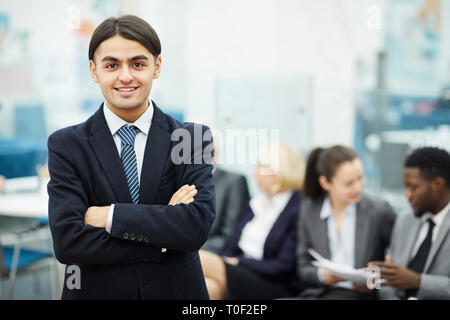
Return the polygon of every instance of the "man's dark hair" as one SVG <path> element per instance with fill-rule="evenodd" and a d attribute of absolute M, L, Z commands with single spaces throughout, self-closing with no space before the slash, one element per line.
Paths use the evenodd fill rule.
<path fill-rule="evenodd" d="M 92 36 L 89 46 L 89 59 L 94 60 L 94 54 L 98 46 L 104 41 L 116 35 L 119 35 L 127 39 L 137 41 L 150 51 L 150 53 L 156 58 L 161 54 L 161 46 L 159 38 L 155 31 L 145 20 L 133 15 L 126 15 L 119 17 L 111 17 L 102 22 L 95 30 Z"/>
<path fill-rule="evenodd" d="M 450 154 L 445 150 L 434 147 L 424 147 L 415 150 L 407 157 L 404 164 L 405 168 L 418 168 L 423 176 L 427 179 L 431 180 L 437 177 L 443 178 L 446 182 L 448 188 L 450 188 Z"/>

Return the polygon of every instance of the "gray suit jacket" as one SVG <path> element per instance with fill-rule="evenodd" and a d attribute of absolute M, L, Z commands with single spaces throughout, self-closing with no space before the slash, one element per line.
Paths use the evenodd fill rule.
<path fill-rule="evenodd" d="M 216 200 L 216 217 L 210 232 L 208 239 L 201 249 L 204 249 L 219 254 L 224 250 L 232 234 L 237 223 L 242 215 L 244 208 L 248 203 L 250 199 L 247 183 L 245 176 L 216 168 L 213 174 L 213 179 L 215 184 Z"/>
<path fill-rule="evenodd" d="M 387 202 L 363 195 L 361 201 L 357 204 L 355 244 L 355 268 L 361 268 L 366 266 L 369 261 L 380 260 L 384 260 L 386 250 L 389 244 L 391 232 L 395 219 L 395 215 Z M 317 276 L 317 267 L 311 264 L 313 260 L 307 250 L 311 248 L 315 250 L 325 258 L 330 259 L 331 256 L 328 239 L 327 221 L 320 218 L 320 213 L 324 200 L 315 201 L 311 199 L 305 199 L 302 204 L 299 222 L 299 232 L 297 250 L 297 273 L 301 280 L 313 286 L 317 286 L 321 289 L 325 289 L 327 287 L 321 283 Z M 319 295 L 323 290 L 318 290 Z"/>
<path fill-rule="evenodd" d="M 417 295 L 417 299 L 450 299 L 450 212 L 448 212 L 440 228 L 436 239 L 433 243 L 423 272 L 421 276 L 420 286 Z M 411 259 L 412 251 L 417 239 L 421 225 L 420 220 L 411 213 L 400 214 L 397 220 L 394 227 L 392 239 L 389 251 L 392 262 L 403 266 L 407 266 Z M 384 299 L 400 299 L 404 296 L 404 291 L 390 287 L 383 287 L 380 291 L 380 297 Z"/>

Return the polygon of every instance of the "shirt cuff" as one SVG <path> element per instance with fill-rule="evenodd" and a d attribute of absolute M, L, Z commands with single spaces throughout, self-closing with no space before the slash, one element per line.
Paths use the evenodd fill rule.
<path fill-rule="evenodd" d="M 105 228 L 108 233 L 111 233 L 112 224 L 114 211 L 114 204 L 111 204 L 110 209 L 108 215 L 106 226 L 106 228 Z"/>
<path fill-rule="evenodd" d="M 318 280 L 322 283 L 325 283 L 324 279 L 323 270 L 322 268 L 317 268 L 317 276 Z"/>

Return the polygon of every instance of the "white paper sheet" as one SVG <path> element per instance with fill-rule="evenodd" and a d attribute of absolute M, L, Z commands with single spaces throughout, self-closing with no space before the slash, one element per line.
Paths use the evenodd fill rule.
<path fill-rule="evenodd" d="M 367 284 L 367 281 L 372 274 L 372 272 L 368 272 L 363 269 L 356 269 L 350 266 L 336 263 L 324 258 L 316 251 L 312 249 L 307 250 L 311 255 L 316 260 L 311 263 L 319 268 L 323 268 L 328 270 L 337 276 L 352 282 L 359 285 L 363 285 Z"/>

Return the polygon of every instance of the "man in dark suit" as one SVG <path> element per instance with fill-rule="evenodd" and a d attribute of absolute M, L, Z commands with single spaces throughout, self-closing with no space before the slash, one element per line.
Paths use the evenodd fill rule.
<path fill-rule="evenodd" d="M 381 267 L 381 278 L 385 280 L 380 291 L 380 296 L 384 299 L 450 299 L 450 155 L 447 151 L 432 147 L 415 149 L 405 160 L 404 178 L 406 189 L 406 195 L 415 214 L 404 213 L 400 215 L 395 224 L 388 255 L 385 262 L 375 262 L 371 263 Z"/>
<path fill-rule="evenodd" d="M 89 48 L 90 70 L 93 80 L 99 84 L 106 101 L 93 116 L 81 124 L 56 131 L 48 139 L 50 181 L 48 185 L 49 201 L 49 220 L 57 259 L 64 264 L 77 266 L 67 269 L 62 298 L 67 299 L 209 299 L 197 251 L 207 239 L 215 214 L 215 199 L 212 175 L 212 144 L 207 127 L 179 122 L 162 112 L 149 98 L 153 79 L 158 78 L 161 66 L 161 47 L 157 34 L 147 22 L 134 16 L 106 19 L 94 32 Z M 68 286 L 69 270 L 79 270 L 79 285 Z"/>
<path fill-rule="evenodd" d="M 213 174 L 213 178 L 215 186 L 216 200 L 216 218 L 213 225 L 208 239 L 202 248 L 203 249 L 217 254 L 221 254 L 225 248 L 234 230 L 236 225 L 243 213 L 250 199 L 247 182 L 245 176 L 231 172 L 215 167 Z"/>

